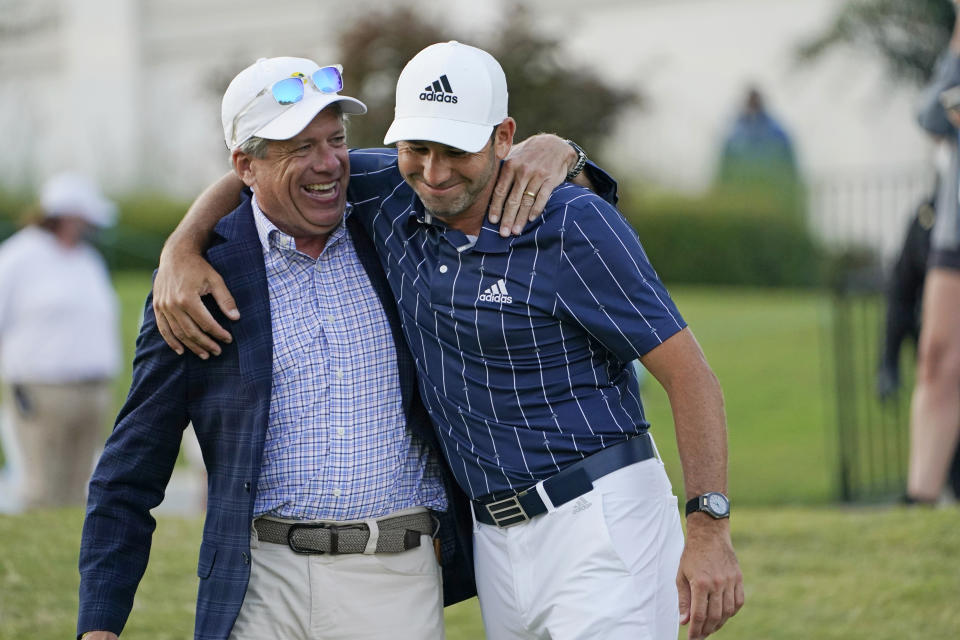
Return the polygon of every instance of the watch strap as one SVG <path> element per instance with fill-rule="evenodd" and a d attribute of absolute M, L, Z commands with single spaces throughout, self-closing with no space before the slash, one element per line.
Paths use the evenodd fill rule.
<path fill-rule="evenodd" d="M 724 494 L 717 492 L 707 492 L 709 493 L 699 495 L 692 498 L 686 502 L 685 511 L 685 515 L 688 516 L 696 512 L 704 512 L 714 518 L 725 518 L 729 517 L 729 500 Z M 722 497 L 726 504 L 726 512 L 718 516 L 709 506 L 709 498 L 714 495 L 718 495 Z"/>
<path fill-rule="evenodd" d="M 565 180 L 570 181 L 577 177 L 582 171 L 587 161 L 587 157 L 586 154 L 581 147 L 571 140 L 567 139 L 566 141 L 574 150 L 577 154 L 577 159 L 574 165 L 567 174 Z"/>

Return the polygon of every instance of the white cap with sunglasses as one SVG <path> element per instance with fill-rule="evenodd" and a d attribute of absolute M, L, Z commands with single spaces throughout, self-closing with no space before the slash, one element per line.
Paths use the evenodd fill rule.
<path fill-rule="evenodd" d="M 253 136 L 273 140 L 286 140 L 298 135 L 325 107 L 338 102 L 345 114 L 366 114 L 367 106 L 354 98 L 337 94 L 342 88 L 341 66 L 321 67 L 309 59 L 290 57 L 277 57 L 260 59 L 239 73 L 227 87 L 222 100 L 221 114 L 225 143 L 233 151 Z"/>
<path fill-rule="evenodd" d="M 436 142 L 472 153 L 481 150 L 489 139 L 494 126 L 500 124 L 508 115 L 508 93 L 505 75 L 499 63 L 487 51 L 453 41 L 431 45 L 424 49 L 408 62 L 397 81 L 395 118 L 384 139 L 385 145 L 406 139 Z"/>

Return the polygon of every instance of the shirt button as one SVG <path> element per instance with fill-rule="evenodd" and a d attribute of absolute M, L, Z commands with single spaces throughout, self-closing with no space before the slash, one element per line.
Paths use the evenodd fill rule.
<path fill-rule="evenodd" d="M 245 482 L 244 485 L 244 489 L 246 492 L 250 492 L 251 484 L 250 482 Z"/>
<path fill-rule="evenodd" d="M 448 269 L 449 268 L 445 265 L 441 265 L 439 268 L 440 273 L 445 274 L 443 273 L 447 273 Z"/>
<path fill-rule="evenodd" d="M 342 369 L 338 369 L 336 372 L 336 376 L 338 379 L 342 379 L 344 377 L 344 373 Z"/>
<path fill-rule="evenodd" d="M 325 318 L 325 322 L 329 324 L 331 324 L 335 321 L 334 320 L 333 316 L 329 315 L 328 314 Z"/>
<path fill-rule="evenodd" d="M 341 427 L 338 427 L 337 430 L 337 434 L 341 436 L 345 435 L 345 428 Z"/>
<path fill-rule="evenodd" d="M 340 497 L 342 493 L 341 489 L 337 488 L 338 489 L 334 489 L 332 493 L 335 497 Z"/>

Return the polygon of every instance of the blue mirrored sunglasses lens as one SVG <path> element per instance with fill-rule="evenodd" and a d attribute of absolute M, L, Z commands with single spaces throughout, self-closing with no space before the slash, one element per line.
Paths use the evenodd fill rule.
<path fill-rule="evenodd" d="M 336 67 L 328 66 L 319 69 L 313 73 L 311 77 L 316 87 L 321 91 L 327 93 L 332 93 L 339 92 L 343 87 L 342 77 L 339 71 Z"/>
<path fill-rule="evenodd" d="M 272 88 L 272 93 L 277 102 L 282 105 L 287 105 L 295 103 L 301 100 L 304 94 L 304 87 L 303 82 L 300 78 L 292 77 L 276 82 Z"/>

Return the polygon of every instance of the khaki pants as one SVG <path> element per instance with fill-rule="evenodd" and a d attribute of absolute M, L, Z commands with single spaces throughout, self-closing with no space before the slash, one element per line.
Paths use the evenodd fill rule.
<path fill-rule="evenodd" d="M 287 546 L 258 541 L 255 531 L 251 541 L 251 574 L 243 604 L 229 640 L 261 640 L 268 638 L 291 640 L 439 640 L 444 639 L 442 580 L 431 537 L 423 535 L 419 547 L 400 553 L 321 555 L 298 555 Z"/>
<path fill-rule="evenodd" d="M 12 422 L 12 429 L 21 449 L 23 467 L 21 495 L 21 504 L 25 509 L 83 504 L 97 449 L 103 444 L 112 403 L 111 385 L 108 380 L 65 384 L 4 384 L 3 401 Z"/>

